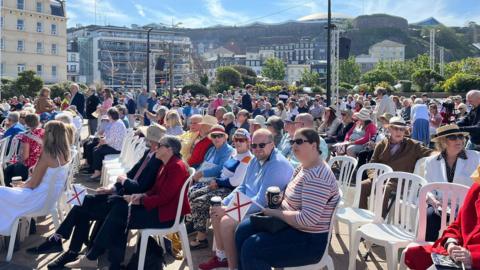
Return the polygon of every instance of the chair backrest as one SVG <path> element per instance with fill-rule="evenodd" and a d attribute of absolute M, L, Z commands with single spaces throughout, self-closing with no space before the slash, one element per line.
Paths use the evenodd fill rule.
<path fill-rule="evenodd" d="M 360 199 L 361 191 L 361 183 L 363 179 L 363 175 L 366 170 L 372 178 L 372 183 L 374 183 L 378 176 L 389 172 L 393 172 L 393 169 L 389 166 L 384 164 L 378 163 L 368 163 L 363 165 L 357 170 L 356 175 L 356 182 L 354 198 L 352 206 L 358 208 Z M 372 210 L 374 205 L 374 196 L 369 196 L 369 210 Z M 372 184 L 372 192 L 369 194 L 375 194 L 373 191 L 375 185 Z"/>
<path fill-rule="evenodd" d="M 409 232 L 415 233 L 417 222 L 411 222 L 411 218 L 416 217 L 418 200 L 421 187 L 427 184 L 427 182 L 424 178 L 411 173 L 403 172 L 390 172 L 382 174 L 378 177 L 375 183 L 375 209 L 374 207 L 375 218 L 374 223 L 380 223 L 387 222 Z M 385 195 L 385 188 L 389 181 L 397 181 L 397 186 L 394 192 L 396 193 L 393 204 L 393 218 L 389 218 L 389 221 L 384 221 L 382 217 L 383 203 L 383 199 Z M 415 210 L 415 214 L 411 212 Z"/>
<path fill-rule="evenodd" d="M 68 180 L 69 174 L 72 173 L 73 169 L 72 163 L 73 165 L 73 160 L 71 157 L 70 161 L 64 166 L 67 166 L 67 174 L 64 180 L 63 178 L 62 180 L 64 184 L 64 187 L 60 193 L 56 194 L 54 193 L 56 184 L 56 181 L 50 181 L 47 193 L 47 197 L 45 202 L 46 202 L 41 210 L 37 213 L 35 214 L 42 214 L 40 215 L 48 214 L 49 210 L 56 205 L 56 204 L 65 188 L 66 183 Z M 58 169 L 57 172 L 51 177 L 55 178 L 59 177 L 59 173 Z"/>
<path fill-rule="evenodd" d="M 332 157 L 328 162 L 328 165 L 331 167 L 336 164 L 338 166 L 339 170 L 339 175 L 337 181 L 337 183 L 344 194 L 347 194 L 351 181 L 354 170 L 355 169 L 358 162 L 355 158 L 347 156 L 334 156 L 336 157 Z"/>
<path fill-rule="evenodd" d="M 0 140 L 0 164 L 3 164 L 5 161 L 4 157 L 5 158 L 7 146 L 9 141 L 9 137 L 5 138 Z"/>
<path fill-rule="evenodd" d="M 189 186 L 192 180 L 192 178 L 195 173 L 195 169 L 193 168 L 188 168 L 189 176 L 188 178 L 183 185 L 181 190 L 180 193 L 175 220 L 173 227 L 174 226 L 178 226 L 180 223 L 180 219 L 183 207 L 183 203 L 186 192 L 187 187 Z"/>
<path fill-rule="evenodd" d="M 141 158 L 145 152 L 146 148 L 147 150 L 145 139 L 142 137 L 135 136 L 132 142 L 131 141 L 131 146 L 128 151 L 130 151 L 129 152 L 125 159 L 123 164 L 124 164 L 126 168 L 132 168 Z"/>
<path fill-rule="evenodd" d="M 422 177 L 426 176 L 425 175 L 425 162 L 427 157 L 425 157 L 418 160 L 417 161 L 414 170 L 414 174 L 418 175 Z"/>
<path fill-rule="evenodd" d="M 123 140 L 122 145 L 120 156 L 120 161 L 121 161 L 126 157 L 128 153 L 127 149 L 132 146 L 130 144 L 135 135 L 135 131 L 131 128 L 127 129 L 127 130 Z"/>
<path fill-rule="evenodd" d="M 449 209 L 441 211 L 441 226 L 440 233 L 454 221 L 458 212 L 463 204 L 466 195 L 469 189 L 469 187 L 463 185 L 452 183 L 443 182 L 441 183 L 430 183 L 422 187 L 420 191 L 418 207 L 419 207 L 418 220 L 419 223 L 417 231 L 417 241 L 425 241 L 427 217 L 426 213 L 428 204 L 426 200 L 428 193 L 435 191 L 442 193 L 442 209 Z"/>
<path fill-rule="evenodd" d="M 16 155 L 18 156 L 19 144 L 19 140 L 17 136 L 9 136 L 11 143 L 10 141 L 10 146 L 8 150 L 9 150 L 4 157 L 4 162 L 9 162 L 15 154 Z"/>

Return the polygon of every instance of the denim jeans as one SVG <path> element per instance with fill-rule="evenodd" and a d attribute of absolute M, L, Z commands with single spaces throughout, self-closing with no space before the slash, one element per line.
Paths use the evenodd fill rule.
<path fill-rule="evenodd" d="M 248 217 L 238 225 L 235 235 L 235 239 L 239 260 L 239 270 L 271 270 L 271 267 L 292 267 L 313 264 L 319 262 L 328 244 L 328 233 L 308 233 L 300 231 L 290 227 L 274 234 L 255 231 Z"/>

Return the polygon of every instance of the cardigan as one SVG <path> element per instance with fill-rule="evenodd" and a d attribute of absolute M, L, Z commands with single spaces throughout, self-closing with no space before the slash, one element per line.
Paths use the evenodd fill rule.
<path fill-rule="evenodd" d="M 155 183 L 152 188 L 148 191 L 143 199 L 143 205 L 149 211 L 156 208 L 158 212 L 159 222 L 165 222 L 172 221 L 175 219 L 181 188 L 182 190 L 183 185 L 189 176 L 185 163 L 178 157 L 172 156 L 166 164 L 160 170 L 157 175 Z M 183 199 L 183 205 L 181 215 L 183 216 L 190 213 L 190 206 L 188 200 L 188 196 L 185 195 Z"/>
<path fill-rule="evenodd" d="M 216 166 L 203 170 L 202 170 L 204 178 L 205 177 L 219 177 L 223 167 L 223 165 L 230 157 L 233 153 L 234 149 L 229 144 L 225 142 L 220 148 L 212 147 L 208 150 L 205 156 L 204 162 L 207 161 L 216 164 Z"/>
<path fill-rule="evenodd" d="M 375 124 L 372 122 L 365 127 L 365 134 L 362 138 L 356 139 L 358 140 L 353 141 L 353 144 L 358 145 L 362 145 L 370 141 L 370 140 L 377 132 Z M 351 135 L 356 127 L 356 125 L 353 125 L 351 129 L 348 132 L 345 137 L 345 141 L 349 141 Z"/>

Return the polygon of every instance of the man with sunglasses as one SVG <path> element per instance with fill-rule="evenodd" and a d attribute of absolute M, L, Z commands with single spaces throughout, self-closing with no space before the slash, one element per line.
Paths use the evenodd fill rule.
<path fill-rule="evenodd" d="M 263 128 L 258 130 L 254 133 L 250 147 L 254 157 L 249 163 L 244 180 L 232 193 L 223 200 L 222 207 L 213 207 L 211 211 L 211 216 L 215 219 L 220 219 L 220 229 L 224 244 L 223 248 L 228 261 L 228 265 L 229 269 L 237 269 L 237 254 L 234 241 L 234 235 L 238 222 L 226 215 L 225 212 L 226 207 L 235 196 L 235 192 L 242 192 L 255 202 L 256 204 L 252 204 L 247 213 L 247 216 L 261 210 L 257 205 L 265 206 L 267 205 L 265 193 L 268 187 L 273 186 L 277 186 L 283 191 L 293 175 L 293 168 L 288 161 L 275 147 L 273 141 L 273 134 L 268 130 Z M 212 265 L 219 267 L 215 264 L 201 264 L 201 270 L 213 269 Z"/>
<path fill-rule="evenodd" d="M 467 144 L 466 148 L 470 150 L 475 150 L 480 151 L 480 90 L 472 90 L 467 93 L 466 98 L 468 104 L 472 105 L 472 109 L 467 115 L 467 116 L 463 118 L 459 121 L 457 123 L 461 131 L 469 132 L 470 138 Z"/>
<path fill-rule="evenodd" d="M 417 160 L 431 155 L 432 150 L 424 146 L 419 142 L 405 137 L 407 129 L 407 125 L 403 118 L 399 117 L 392 117 L 389 122 L 388 129 L 390 136 L 384 139 L 376 145 L 370 163 L 380 163 L 388 165 L 395 171 L 399 171 L 413 173 Z M 370 196 L 371 188 L 373 180 L 373 176 L 369 176 L 369 178 L 362 181 L 360 200 L 359 207 L 364 209 L 368 209 L 368 197 Z M 393 179 L 386 184 L 382 215 L 384 218 L 387 213 L 387 206 L 391 193 L 396 190 L 397 185 L 397 181 Z"/>

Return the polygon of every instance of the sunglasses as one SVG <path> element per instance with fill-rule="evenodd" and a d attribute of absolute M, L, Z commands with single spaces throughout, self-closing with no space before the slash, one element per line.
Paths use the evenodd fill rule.
<path fill-rule="evenodd" d="M 257 149 L 257 147 L 261 149 L 264 149 L 267 145 L 271 143 L 272 142 L 267 142 L 269 143 L 264 143 L 254 144 L 254 143 L 250 145 L 252 149 Z"/>
<path fill-rule="evenodd" d="M 453 141 L 459 139 L 457 140 L 462 140 L 466 137 L 464 135 L 460 134 L 456 135 L 450 135 L 446 136 L 447 139 Z"/>
<path fill-rule="evenodd" d="M 289 140 L 289 144 L 292 145 L 296 144 L 298 145 L 302 145 L 304 143 L 310 143 L 310 141 L 302 139 L 296 139 L 294 140 Z"/>
<path fill-rule="evenodd" d="M 223 138 L 224 136 L 224 134 L 212 134 L 210 135 L 212 139 Z"/>
<path fill-rule="evenodd" d="M 248 141 L 248 139 L 244 138 L 234 138 L 233 140 L 234 142 L 238 142 L 243 143 Z"/>

